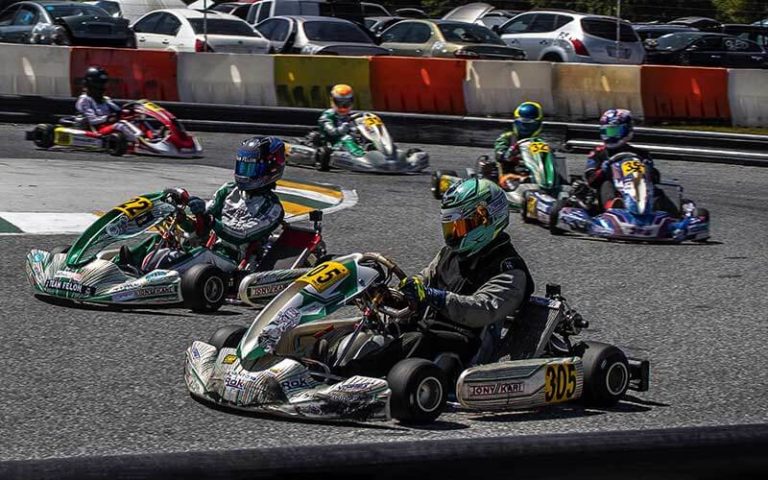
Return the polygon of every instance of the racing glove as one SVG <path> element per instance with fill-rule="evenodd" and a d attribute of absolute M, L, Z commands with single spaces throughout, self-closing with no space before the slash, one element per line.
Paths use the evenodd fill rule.
<path fill-rule="evenodd" d="M 399 288 L 403 295 L 408 299 L 410 304 L 416 306 L 416 310 L 419 311 L 426 306 L 430 306 L 436 308 L 444 308 L 446 301 L 446 297 L 447 291 L 430 287 L 426 287 L 420 277 L 415 276 L 409 277 L 401 281 Z"/>
<path fill-rule="evenodd" d="M 337 130 L 338 130 L 339 134 L 344 135 L 348 133 L 349 133 L 351 127 L 350 126 L 349 122 L 344 122 L 339 126 Z"/>
<path fill-rule="evenodd" d="M 187 204 L 191 213 L 195 215 L 200 215 L 206 212 L 206 202 L 197 196 L 193 196 L 188 200 Z"/>

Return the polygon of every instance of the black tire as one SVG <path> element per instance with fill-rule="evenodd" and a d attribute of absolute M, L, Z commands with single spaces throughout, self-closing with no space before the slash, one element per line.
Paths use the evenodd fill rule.
<path fill-rule="evenodd" d="M 48 149 L 54 146 L 54 136 L 55 126 L 50 124 L 40 124 L 35 127 L 34 132 L 34 144 L 38 147 L 44 149 Z"/>
<path fill-rule="evenodd" d="M 535 222 L 535 220 L 528 217 L 527 213 L 528 207 L 528 196 L 529 198 L 528 192 L 524 192 L 523 196 L 523 200 L 520 212 L 522 221 L 529 224 Z"/>
<path fill-rule="evenodd" d="M 322 171 L 330 171 L 330 165 L 331 149 L 327 147 L 323 146 L 318 148 L 316 152 L 316 162 L 315 160 L 317 170 Z"/>
<path fill-rule="evenodd" d="M 545 61 L 557 63 L 563 63 L 563 59 L 557 54 L 553 54 L 551 53 L 546 55 L 542 58 L 542 61 Z"/>
<path fill-rule="evenodd" d="M 390 403 L 390 410 L 392 417 L 406 424 L 424 424 L 432 422 L 440 416 L 446 404 L 448 390 L 444 371 L 432 362 L 424 359 L 411 358 L 400 361 L 392 368 L 386 379 L 391 390 Z"/>
<path fill-rule="evenodd" d="M 581 342 L 574 346 L 574 353 L 582 358 L 584 373 L 584 382 L 582 400 L 586 405 L 603 407 L 615 405 L 624 395 L 628 388 L 630 379 L 630 372 L 628 362 L 625 353 L 615 346 L 599 342 Z"/>
<path fill-rule="evenodd" d="M 124 134 L 118 132 L 114 132 L 109 134 L 105 140 L 106 144 L 106 149 L 109 154 L 113 156 L 122 156 L 127 152 L 128 148 L 128 142 Z"/>
<path fill-rule="evenodd" d="M 549 230 L 552 235 L 562 235 L 567 232 L 557 226 L 559 217 L 560 210 L 567 205 L 565 199 L 557 200 L 550 212 L 549 225 Z"/>
<path fill-rule="evenodd" d="M 243 337 L 246 331 L 245 327 L 237 325 L 227 325 L 216 330 L 211 336 L 208 343 L 213 346 L 219 351 L 223 348 L 236 348 Z"/>
<path fill-rule="evenodd" d="M 200 264 L 192 267 L 182 275 L 181 285 L 181 289 L 184 305 L 195 312 L 208 313 L 217 311 L 223 304 L 226 298 L 227 286 L 227 279 L 224 273 L 217 267 L 207 264 Z"/>

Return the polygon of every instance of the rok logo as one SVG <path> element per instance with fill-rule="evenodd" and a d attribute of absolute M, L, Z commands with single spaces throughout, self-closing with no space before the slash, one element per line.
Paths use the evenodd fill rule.
<path fill-rule="evenodd" d="M 281 382 L 280 384 L 283 390 L 287 392 L 297 389 L 304 388 L 310 388 L 306 378 L 298 378 L 296 379 L 291 379 Z"/>
<path fill-rule="evenodd" d="M 525 386 L 524 382 L 512 382 L 510 383 L 502 383 L 482 385 L 474 386 L 470 386 L 470 394 L 474 396 L 509 395 L 510 396 L 521 395 L 525 394 Z"/>
<path fill-rule="evenodd" d="M 244 381 L 236 376 L 226 376 L 225 383 L 226 387 L 231 388 L 238 390 L 243 390 L 245 385 Z"/>

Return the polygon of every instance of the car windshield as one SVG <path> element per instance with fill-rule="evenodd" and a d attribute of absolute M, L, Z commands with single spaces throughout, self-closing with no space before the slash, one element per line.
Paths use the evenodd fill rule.
<path fill-rule="evenodd" d="M 365 33 L 353 24 L 344 22 L 309 21 L 304 23 L 304 29 L 306 36 L 310 41 L 331 42 L 340 42 L 363 43 L 369 44 L 373 43 Z"/>
<path fill-rule="evenodd" d="M 67 5 L 46 5 L 45 9 L 52 17 L 56 18 L 74 16 L 80 16 L 84 15 L 91 16 L 109 17 L 110 16 L 104 9 L 89 5 L 65 4 Z"/>
<path fill-rule="evenodd" d="M 477 25 L 466 23 L 443 23 L 438 25 L 441 32 L 448 42 L 459 43 L 487 44 L 506 45 L 499 36 L 487 28 Z"/>
<path fill-rule="evenodd" d="M 608 40 L 616 40 L 617 34 L 617 21 L 605 18 L 583 18 L 581 21 L 582 28 L 586 34 Z M 636 42 L 640 40 L 630 24 L 618 22 L 619 36 L 619 41 L 624 42 Z"/>
<path fill-rule="evenodd" d="M 207 21 L 207 34 L 212 35 L 226 35 L 237 36 L 256 37 L 257 35 L 252 28 L 247 22 L 228 19 L 221 19 L 209 18 Z M 204 34 L 205 30 L 203 18 L 188 19 L 195 34 Z"/>
<path fill-rule="evenodd" d="M 656 49 L 661 50 L 677 50 L 682 49 L 701 37 L 700 35 L 684 33 L 672 33 L 659 37 L 656 41 Z"/>

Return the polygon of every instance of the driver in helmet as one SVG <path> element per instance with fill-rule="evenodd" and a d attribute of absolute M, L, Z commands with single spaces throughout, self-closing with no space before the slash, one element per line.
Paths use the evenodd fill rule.
<path fill-rule="evenodd" d="M 516 146 L 517 142 L 524 139 L 538 136 L 542 130 L 543 108 L 539 103 L 531 101 L 522 102 L 515 110 L 512 129 L 501 134 L 496 140 L 494 146 L 494 154 L 495 160 L 498 164 L 498 171 L 495 162 L 489 161 L 482 162 L 479 166 L 480 172 L 484 177 L 497 181 L 503 187 L 505 183 L 504 176 L 513 173 L 523 173 L 520 169 L 520 153 Z"/>
<path fill-rule="evenodd" d="M 352 88 L 346 84 L 337 84 L 332 89 L 330 93 L 331 107 L 323 112 L 319 119 L 320 134 L 323 142 L 332 146 L 338 143 L 345 134 L 349 133 L 351 125 L 351 110 L 354 103 L 354 93 Z"/>
<path fill-rule="evenodd" d="M 84 86 L 83 92 L 76 101 L 76 110 L 82 116 L 87 127 L 93 128 L 103 135 L 107 135 L 115 131 L 119 131 L 125 135 L 128 141 L 134 142 L 141 136 L 141 131 L 129 122 L 119 120 L 120 107 L 108 97 L 104 95 L 109 78 L 106 70 L 99 66 L 91 66 L 86 71 L 83 82 Z"/>

